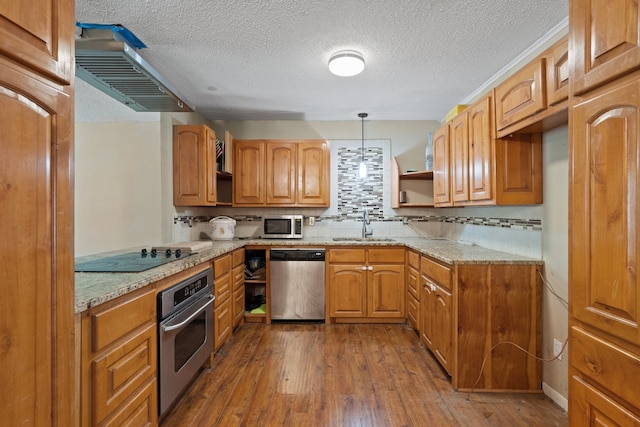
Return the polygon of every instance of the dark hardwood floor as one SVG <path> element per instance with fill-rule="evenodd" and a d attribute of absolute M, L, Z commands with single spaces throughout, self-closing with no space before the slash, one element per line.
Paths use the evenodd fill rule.
<path fill-rule="evenodd" d="M 446 376 L 428 351 L 420 344 L 417 335 L 405 325 L 384 324 L 372 325 L 278 324 L 243 324 L 236 329 L 231 339 L 216 353 L 211 370 L 203 370 L 182 398 L 162 420 L 162 426 L 447 426 L 567 426 L 567 414 L 543 394 L 499 393 L 460 393 L 453 391 Z"/>

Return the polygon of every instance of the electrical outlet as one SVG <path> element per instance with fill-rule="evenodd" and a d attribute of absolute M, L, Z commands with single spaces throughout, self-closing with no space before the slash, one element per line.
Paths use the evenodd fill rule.
<path fill-rule="evenodd" d="M 315 217 L 311 216 L 309 217 L 308 218 L 308 224 L 309 226 L 313 226 L 315 223 Z"/>
<path fill-rule="evenodd" d="M 562 360 L 562 355 L 561 355 L 563 344 L 559 340 L 555 339 L 553 341 L 553 356 L 555 357 L 559 355 L 558 360 Z"/>

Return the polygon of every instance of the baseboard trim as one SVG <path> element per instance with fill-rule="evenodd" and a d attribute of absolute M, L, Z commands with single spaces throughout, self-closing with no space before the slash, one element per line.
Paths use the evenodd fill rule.
<path fill-rule="evenodd" d="M 565 411 L 568 412 L 568 402 L 567 398 L 545 383 L 543 381 L 542 386 L 543 393 L 553 401 Z"/>

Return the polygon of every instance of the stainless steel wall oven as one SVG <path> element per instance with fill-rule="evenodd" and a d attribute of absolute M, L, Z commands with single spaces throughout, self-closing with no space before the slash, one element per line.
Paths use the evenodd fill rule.
<path fill-rule="evenodd" d="M 161 415 L 165 413 L 176 398 L 190 382 L 214 349 L 213 334 L 214 299 L 213 290 L 213 270 L 209 268 L 163 291 L 158 294 L 158 341 L 159 349 L 158 353 L 159 379 L 159 411 Z"/>

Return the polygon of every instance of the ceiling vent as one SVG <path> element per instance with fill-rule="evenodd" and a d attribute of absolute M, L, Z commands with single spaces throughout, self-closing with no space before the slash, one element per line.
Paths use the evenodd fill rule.
<path fill-rule="evenodd" d="M 147 112 L 191 112 L 195 109 L 155 70 L 137 52 L 117 31 L 109 29 L 101 29 L 83 28 L 80 37 L 76 38 L 75 48 L 76 68 L 76 76 L 136 111 Z"/>

